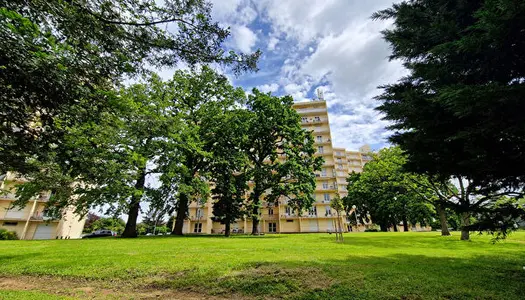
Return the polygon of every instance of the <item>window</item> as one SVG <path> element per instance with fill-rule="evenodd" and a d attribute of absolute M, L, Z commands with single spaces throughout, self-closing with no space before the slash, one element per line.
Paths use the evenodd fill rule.
<path fill-rule="evenodd" d="M 285 214 L 287 215 L 291 215 L 293 211 L 291 208 L 292 207 L 287 206 L 285 209 Z"/>
<path fill-rule="evenodd" d="M 337 162 L 339 163 L 343 163 L 342 162 L 341 158 L 337 158 Z"/>
<path fill-rule="evenodd" d="M 268 208 L 268 213 L 269 215 L 273 215 L 274 213 L 273 208 Z"/>
<path fill-rule="evenodd" d="M 321 176 L 324 177 L 328 176 L 327 175 L 327 173 L 326 168 L 322 168 L 321 172 Z"/>
<path fill-rule="evenodd" d="M 318 146 L 318 153 L 322 154 L 323 152 L 324 154 L 324 147 L 322 146 Z"/>
<path fill-rule="evenodd" d="M 325 216 L 331 216 L 331 210 L 330 206 L 326 206 L 325 208 L 326 214 L 325 212 Z"/>
<path fill-rule="evenodd" d="M 317 136 L 316 138 L 317 142 L 320 142 L 318 143 L 322 142 L 322 136 Z"/>
<path fill-rule="evenodd" d="M 343 166 L 340 164 L 338 164 L 337 168 L 338 166 L 338 169 L 343 169 Z"/>
<path fill-rule="evenodd" d="M 18 222 L 4 222 L 3 225 L 6 226 L 17 226 L 18 224 Z"/>
<path fill-rule="evenodd" d="M 199 207 L 199 209 L 197 209 L 196 214 L 196 218 L 198 219 L 202 217 L 203 215 L 202 211 Z"/>
<path fill-rule="evenodd" d="M 320 117 L 319 116 L 315 116 L 314 118 L 315 122 L 320 122 Z"/>
<path fill-rule="evenodd" d="M 324 190 L 328 189 L 328 184 L 329 183 L 325 182 L 323 184 L 323 189 L 326 189 Z"/>
<path fill-rule="evenodd" d="M 340 151 L 336 151 L 336 155 L 339 156 L 341 155 L 341 152 Z"/>
<path fill-rule="evenodd" d="M 295 220 L 286 220 L 286 222 L 291 223 L 295 222 L 293 221 Z"/>
<path fill-rule="evenodd" d="M 324 195 L 324 201 L 328 201 L 329 203 L 330 199 L 330 195 L 326 193 Z"/>
<path fill-rule="evenodd" d="M 308 215 L 312 216 L 316 216 L 317 215 L 317 211 L 315 206 L 311 208 L 310 207 L 308 214 Z"/>
<path fill-rule="evenodd" d="M 194 226 L 194 233 L 201 233 L 202 231 L 202 223 L 195 223 Z"/>
<path fill-rule="evenodd" d="M 276 223 L 268 223 L 268 228 L 269 232 L 271 232 L 275 233 L 276 231 Z"/>

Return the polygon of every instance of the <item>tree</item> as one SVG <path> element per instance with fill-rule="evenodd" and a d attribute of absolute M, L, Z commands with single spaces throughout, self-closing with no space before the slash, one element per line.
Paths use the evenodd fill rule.
<path fill-rule="evenodd" d="M 60 209 L 73 205 L 77 214 L 82 215 L 94 207 L 105 206 L 108 214 L 115 215 L 126 213 L 128 217 L 122 237 L 137 237 L 136 224 L 140 209 L 140 205 L 154 189 L 148 187 L 146 183 L 147 177 L 158 172 L 160 156 L 169 156 L 179 142 L 177 134 L 180 122 L 170 107 L 172 96 L 169 85 L 154 74 L 147 83 L 137 84 L 121 89 L 117 95 L 110 95 L 117 103 L 112 109 L 104 111 L 103 118 L 98 123 L 92 122 L 81 123 L 69 128 L 64 136 L 63 143 L 56 145 L 46 160 L 34 160 L 35 171 L 26 174 L 30 181 L 21 185 L 17 191 L 20 196 L 17 203 L 23 206 L 36 192 L 52 189 L 53 194 L 47 206 Z"/>
<path fill-rule="evenodd" d="M 460 212 L 464 221 L 463 227 L 468 228 L 469 217 L 483 202 L 486 210 L 491 206 L 486 204 L 503 195 L 518 197 L 523 196 L 525 157 L 525 127 L 520 112 L 525 109 L 525 104 L 522 100 L 525 95 L 525 38 L 521 32 L 525 24 L 525 4 L 519 1 L 490 0 L 486 1 L 415 0 L 394 4 L 391 8 L 375 13 L 373 17 L 379 19 L 394 19 L 394 27 L 383 32 L 384 37 L 392 46 L 391 59 L 402 59 L 410 74 L 397 83 L 384 86 L 385 92 L 377 98 L 383 102 L 378 109 L 385 113 L 386 119 L 394 122 L 391 128 L 397 131 L 390 140 L 400 146 L 408 155 L 407 168 L 412 171 L 438 177 L 445 181 L 455 176 L 460 190 L 457 194 Z M 519 207 L 512 205 L 515 213 L 519 213 Z M 468 234 L 464 230 L 463 238 L 468 240 Z M 510 228 L 506 225 L 499 228 Z"/>
<path fill-rule="evenodd" d="M 84 233 L 90 233 L 94 231 L 93 228 L 93 223 L 101 218 L 100 217 L 100 216 L 90 212 L 89 214 L 88 212 L 86 219 L 83 230 Z"/>
<path fill-rule="evenodd" d="M 252 221 L 252 234 L 258 234 L 259 210 L 263 199 L 268 203 L 276 203 L 280 197 L 285 197 L 288 205 L 299 211 L 309 207 L 315 201 L 312 195 L 315 188 L 315 171 L 320 170 L 323 159 L 315 156 L 314 142 L 312 134 L 301 128 L 300 117 L 296 111 L 292 108 L 293 100 L 291 96 L 278 97 L 262 93 L 255 88 L 249 98 L 246 107 L 251 116 L 249 126 L 247 131 L 246 146 L 249 161 L 248 178 L 253 183 L 248 199 Z"/>
<path fill-rule="evenodd" d="M 112 100 L 105 95 L 125 79 L 147 73 L 149 68 L 174 67 L 181 61 L 191 65 L 213 63 L 232 66 L 236 73 L 255 69 L 260 52 L 245 54 L 224 51 L 220 44 L 229 36 L 229 31 L 212 22 L 210 15 L 211 5 L 203 0 L 191 1 L 168 0 L 162 2 L 151 0 L 117 0 L 113 1 L 97 0 L 71 1 L 49 0 L 1 1 L 0 11 L 0 129 L 0 171 L 12 170 L 24 172 L 29 166 L 24 163 L 33 156 L 44 156 L 62 141 L 64 130 L 78 123 L 101 120 L 100 108 Z"/>
<path fill-rule="evenodd" d="M 171 82 L 173 86 L 173 95 L 172 100 L 173 110 L 182 124 L 178 133 L 182 142 L 172 156 L 162 156 L 159 164 L 162 174 L 160 178 L 165 188 L 164 195 L 172 195 L 172 200 L 176 205 L 176 219 L 173 234 L 182 235 L 183 223 L 186 218 L 189 205 L 191 201 L 202 202 L 207 200 L 210 192 L 209 187 L 209 174 L 213 153 L 212 149 L 217 139 L 217 133 L 222 130 L 222 125 L 225 119 L 224 114 L 236 104 L 244 102 L 245 94 L 242 89 L 231 86 L 226 77 L 218 74 L 208 67 L 204 67 L 199 71 L 190 72 L 186 71 L 177 71 Z"/>
<path fill-rule="evenodd" d="M 101 218 L 94 222 L 93 221 L 92 227 L 92 231 L 100 230 L 107 229 L 105 230 L 110 230 L 116 232 L 117 234 L 121 234 L 124 230 L 125 226 L 125 222 L 120 218 L 114 217 L 106 218 L 108 217 L 101 217 Z"/>
<path fill-rule="evenodd" d="M 235 109 L 225 114 L 225 121 L 220 123 L 223 127 L 216 132 L 216 141 L 213 147 L 213 157 L 211 163 L 211 179 L 213 183 L 213 187 L 212 192 L 214 196 L 213 210 L 214 220 L 225 224 L 225 236 L 229 237 L 232 223 L 245 215 L 245 207 L 246 193 L 248 189 L 248 179 L 247 175 L 248 165 L 247 151 L 250 149 L 245 149 L 250 115 L 248 112 L 242 109 Z"/>
<path fill-rule="evenodd" d="M 362 174 L 353 173 L 348 178 L 348 195 L 343 198 L 345 209 L 348 213 L 356 207 L 360 214 L 361 223 L 367 222 L 371 220 L 379 225 L 383 232 L 392 226 L 396 232 L 398 223 L 403 222 L 404 231 L 408 231 L 408 224 L 430 224 L 432 218 L 434 201 L 437 197 L 427 187 L 422 184 L 426 179 L 422 176 L 404 171 L 403 167 L 406 159 L 399 147 L 383 148 L 378 153 L 373 155 L 373 159 L 365 165 Z"/>

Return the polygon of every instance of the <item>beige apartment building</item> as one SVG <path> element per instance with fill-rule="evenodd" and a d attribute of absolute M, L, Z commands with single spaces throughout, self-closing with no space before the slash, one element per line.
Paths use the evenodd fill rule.
<path fill-rule="evenodd" d="M 16 199 L 15 197 L 16 185 L 25 182 L 24 178 L 18 177 L 14 172 L 9 172 L 0 176 L 0 228 L 16 232 L 19 239 L 31 240 L 32 239 L 71 239 L 80 238 L 84 227 L 85 219 L 80 219 L 70 210 L 66 210 L 61 219 L 54 219 L 49 217 L 45 211 L 45 205 L 50 197 L 50 192 L 41 193 L 41 195 L 30 200 L 24 208 L 14 207 L 13 203 Z"/>
<path fill-rule="evenodd" d="M 330 207 L 331 200 L 338 195 L 342 197 L 346 196 L 346 179 L 351 172 L 361 172 L 365 163 L 372 158 L 367 154 L 371 151 L 369 146 L 363 146 L 357 152 L 333 147 L 326 100 L 311 101 L 295 103 L 294 107 L 300 115 L 302 127 L 312 132 L 317 150 L 316 155 L 323 157 L 325 161 L 320 172 L 316 172 L 316 189 L 314 194 L 316 201 L 310 210 L 300 215 L 287 206 L 286 200 L 280 200 L 277 206 L 264 204 L 261 213 L 261 220 L 259 224 L 259 232 L 270 233 L 330 232 L 335 230 L 336 222 L 339 217 L 345 231 L 352 231 L 346 215 L 337 216 L 335 211 Z M 205 204 L 191 203 L 189 209 L 189 218 L 184 222 L 183 233 L 220 233 L 224 231 L 224 225 L 219 222 L 213 222 L 211 218 L 213 215 L 211 198 Z M 251 233 L 252 223 L 250 217 L 244 220 L 240 220 L 231 226 L 233 233 Z M 364 226 L 360 225 L 358 229 L 354 226 L 353 230 L 364 230 Z"/>

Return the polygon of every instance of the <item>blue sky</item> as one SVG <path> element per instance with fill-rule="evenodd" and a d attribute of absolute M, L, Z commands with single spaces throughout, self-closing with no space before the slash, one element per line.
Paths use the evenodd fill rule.
<path fill-rule="evenodd" d="M 334 146 L 355 149 L 366 143 L 377 149 L 385 146 L 390 133 L 385 128 L 388 124 L 374 108 L 379 103 L 372 98 L 380 93 L 379 85 L 394 82 L 406 73 L 400 62 L 387 60 L 390 53 L 388 44 L 382 40 L 380 31 L 392 24 L 388 22 L 370 20 L 372 12 L 392 6 L 393 0 L 213 0 L 212 18 L 224 26 L 230 28 L 231 34 L 224 47 L 240 52 L 250 53 L 260 49 L 263 53 L 259 63 L 260 70 L 256 73 L 243 74 L 239 78 L 225 72 L 234 85 L 250 90 L 254 87 L 279 95 L 291 94 L 295 101 L 306 101 L 313 98 L 317 87 L 323 91 L 328 104 L 332 135 Z M 169 77 L 169 71 L 163 74 Z"/>

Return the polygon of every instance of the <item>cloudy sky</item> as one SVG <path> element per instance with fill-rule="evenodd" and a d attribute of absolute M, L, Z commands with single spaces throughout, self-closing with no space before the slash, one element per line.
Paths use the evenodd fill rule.
<path fill-rule="evenodd" d="M 382 84 L 393 82 L 406 73 L 399 62 L 388 62 L 389 46 L 381 37 L 380 31 L 392 24 L 388 22 L 370 20 L 371 14 L 378 10 L 390 7 L 394 0 L 213 0 L 212 18 L 226 27 L 230 27 L 231 35 L 224 46 L 240 52 L 250 53 L 260 49 L 263 53 L 259 63 L 260 70 L 256 73 L 244 74 L 238 77 L 228 74 L 234 85 L 250 90 L 254 87 L 266 92 L 271 92 L 277 95 L 291 94 L 295 101 L 306 101 L 314 97 L 316 89 L 321 89 L 328 104 L 333 144 L 337 147 L 343 147 L 354 150 L 366 143 L 377 149 L 385 146 L 389 133 L 385 129 L 386 123 L 374 108 L 379 103 L 372 98 L 382 92 L 376 87 Z"/>

